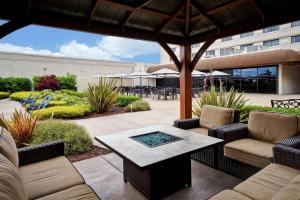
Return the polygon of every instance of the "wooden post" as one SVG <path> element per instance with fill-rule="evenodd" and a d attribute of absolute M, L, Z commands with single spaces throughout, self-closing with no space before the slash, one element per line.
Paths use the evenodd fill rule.
<path fill-rule="evenodd" d="M 184 119 L 191 118 L 192 116 L 192 79 L 191 58 L 191 45 L 183 45 L 185 46 L 180 46 L 180 57 L 182 65 L 182 67 L 180 73 L 180 119 Z"/>

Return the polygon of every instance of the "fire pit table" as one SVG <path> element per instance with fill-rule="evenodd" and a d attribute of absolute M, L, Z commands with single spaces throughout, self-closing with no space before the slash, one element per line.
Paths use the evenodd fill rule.
<path fill-rule="evenodd" d="M 191 180 L 191 154 L 203 149 L 216 145 L 222 142 L 222 140 L 173 127 L 162 125 L 148 127 L 126 131 L 100 136 L 96 136 L 95 139 L 123 158 L 124 178 L 125 182 L 129 181 L 131 183 L 149 199 L 159 199 L 172 193 L 184 187 L 189 187 L 192 185 Z"/>

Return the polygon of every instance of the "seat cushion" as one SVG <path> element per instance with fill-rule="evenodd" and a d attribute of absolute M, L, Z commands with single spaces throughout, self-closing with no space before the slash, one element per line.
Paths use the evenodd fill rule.
<path fill-rule="evenodd" d="M 2 154 L 3 155 L 17 167 L 18 167 L 19 163 L 19 160 L 16 145 L 14 140 L 10 134 L 7 130 L 1 127 L 0 128 L 0 154 Z"/>
<path fill-rule="evenodd" d="M 10 162 L 7 158 L 0 154 L 0 199 L 3 200 L 26 200 L 27 198 L 21 176 L 18 170 L 14 164 Z"/>
<path fill-rule="evenodd" d="M 224 146 L 224 154 L 225 156 L 253 166 L 260 168 L 262 168 L 268 165 L 272 162 L 273 154 L 272 147 L 273 149 L 274 144 L 253 139 L 249 138 L 245 138 L 245 139 L 238 140 L 228 143 Z"/>
<path fill-rule="evenodd" d="M 85 184 L 81 184 L 58 192 L 51 194 L 37 199 L 40 200 L 81 200 L 99 200 L 99 199 L 95 193 L 89 186 Z"/>
<path fill-rule="evenodd" d="M 237 192 L 233 190 L 225 190 L 217 194 L 208 200 L 251 200 L 251 199 L 244 195 Z"/>
<path fill-rule="evenodd" d="M 292 200 L 299 200 L 300 198 L 300 175 L 297 176 L 289 182 L 287 186 L 286 186 L 278 192 L 273 196 L 272 200 L 281 200 L 285 199 Z"/>
<path fill-rule="evenodd" d="M 234 110 L 230 108 L 226 108 L 209 105 L 204 105 L 202 108 L 200 118 L 200 127 L 208 128 L 212 128 L 220 126 L 229 124 L 233 122 L 234 114 Z"/>
<path fill-rule="evenodd" d="M 291 137 L 295 135 L 299 132 L 298 127 L 298 117 L 294 115 L 283 114 L 279 113 L 263 112 L 250 112 L 249 116 L 248 125 L 248 131 L 249 137 L 260 140 L 273 143 L 276 143 L 284 139 Z"/>
<path fill-rule="evenodd" d="M 244 195 L 257 200 L 263 200 L 270 199 L 279 191 L 283 188 L 296 176 L 300 174 L 300 171 L 283 165 L 277 164 L 270 164 L 265 168 L 260 171 L 235 187 L 234 190 Z"/>
<path fill-rule="evenodd" d="M 207 137 L 208 133 L 208 129 L 206 128 L 192 128 L 194 129 L 189 129 L 189 131 L 190 131 L 202 134 L 202 135 L 206 135 Z"/>
<path fill-rule="evenodd" d="M 34 199 L 54 193 L 80 184 L 84 184 L 84 180 L 70 162 L 63 156 L 58 157 L 54 158 L 48 160 L 27 165 L 20 167 L 19 169 L 24 181 L 25 189 L 29 198 L 30 199 Z"/>

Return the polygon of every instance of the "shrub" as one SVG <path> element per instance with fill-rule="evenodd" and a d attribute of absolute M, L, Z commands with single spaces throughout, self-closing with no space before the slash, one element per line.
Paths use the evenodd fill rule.
<path fill-rule="evenodd" d="M 37 123 L 37 118 L 33 116 L 29 113 L 23 112 L 25 111 L 19 110 L 19 111 L 15 109 L 16 110 L 12 113 L 12 117 L 10 119 L 6 119 L 3 113 L 0 117 L 0 126 L 1 126 L 8 130 L 14 139 L 17 146 L 17 147 L 21 147 L 27 145 L 29 142 L 32 136 L 33 131 Z"/>
<path fill-rule="evenodd" d="M 61 92 L 69 95 L 80 97 L 85 97 L 84 93 L 71 90 L 70 90 L 65 89 L 61 90 Z"/>
<path fill-rule="evenodd" d="M 32 80 L 33 84 L 33 88 L 34 90 L 38 90 L 38 85 L 42 77 L 43 76 L 33 76 Z"/>
<path fill-rule="evenodd" d="M 128 105 L 137 100 L 139 100 L 142 98 L 135 96 L 129 96 L 119 95 L 116 100 L 116 105 L 121 106 L 123 107 Z"/>
<path fill-rule="evenodd" d="M 28 91 L 32 90 L 32 83 L 30 79 L 26 78 L 19 78 L 13 77 L 10 77 L 6 78 L 1 78 L 0 81 L 0 91 L 8 92 L 12 93 L 20 91 Z"/>
<path fill-rule="evenodd" d="M 145 101 L 141 100 L 137 100 L 130 104 L 125 107 L 125 112 L 133 112 L 142 111 L 146 111 L 151 109 L 149 103 Z"/>
<path fill-rule="evenodd" d="M 9 97 L 10 94 L 7 92 L 0 92 L 0 99 L 4 99 Z"/>
<path fill-rule="evenodd" d="M 40 92 L 32 91 L 23 91 L 21 92 L 16 92 L 12 94 L 9 96 L 12 100 L 16 100 L 16 101 L 20 99 L 24 99 L 26 98 L 31 94 L 32 94 L 31 98 L 34 98 L 34 96 L 41 95 L 41 93 Z"/>
<path fill-rule="evenodd" d="M 60 85 L 59 81 L 56 77 L 55 75 L 45 75 L 47 76 L 43 76 L 38 83 L 37 87 L 37 91 L 38 89 L 39 91 L 47 89 L 56 90 L 60 89 Z"/>
<path fill-rule="evenodd" d="M 296 115 L 300 116 L 300 109 L 290 108 L 276 108 L 264 106 L 260 106 L 246 105 L 241 110 L 241 122 L 248 122 L 249 112 L 253 111 L 257 111 L 274 112 L 283 113 Z"/>
<path fill-rule="evenodd" d="M 66 76 L 61 76 L 57 77 L 59 81 L 60 85 L 60 89 L 76 90 L 77 90 L 76 85 L 76 75 L 74 74 L 70 74 L 68 72 Z"/>
<path fill-rule="evenodd" d="M 56 106 L 62 106 L 66 105 L 66 102 L 64 101 L 58 101 L 52 100 L 54 101 L 49 101 L 48 105 L 49 107 Z M 36 105 L 40 105 L 38 104 L 42 103 L 42 99 L 40 99 L 36 101 L 35 104 Z"/>
<path fill-rule="evenodd" d="M 86 89 L 85 94 L 87 98 L 87 100 L 97 113 L 102 113 L 107 111 L 115 102 L 119 94 L 119 89 L 115 87 L 116 83 L 116 81 L 109 80 L 104 78 L 100 78 L 98 83 L 92 84 L 88 83 L 88 88 Z"/>
<path fill-rule="evenodd" d="M 205 91 L 203 91 L 198 99 L 194 101 L 193 106 L 193 114 L 198 117 L 200 117 L 201 112 L 203 105 L 212 105 L 221 107 L 230 108 L 241 109 L 245 104 L 248 100 L 244 98 L 244 93 L 242 93 L 238 95 L 237 92 L 239 92 L 232 87 L 228 93 L 223 91 L 222 83 L 220 80 L 220 89 L 219 94 L 217 93 L 216 88 L 214 85 L 212 85 L 209 92 Z"/>
<path fill-rule="evenodd" d="M 92 149 L 92 141 L 84 127 L 80 126 L 73 122 L 68 122 L 60 120 L 47 120 L 39 123 L 34 130 L 34 133 L 30 144 L 39 144 L 53 141 L 58 140 L 63 140 L 65 144 L 65 154 L 67 155 L 85 152 Z"/>
<path fill-rule="evenodd" d="M 86 106 L 56 106 L 47 108 L 43 109 L 37 110 L 32 111 L 32 115 L 37 117 L 40 119 L 47 119 L 51 118 L 51 117 L 60 119 L 67 118 L 74 118 L 83 117 L 85 114 L 86 113 L 90 112 L 89 108 Z"/>

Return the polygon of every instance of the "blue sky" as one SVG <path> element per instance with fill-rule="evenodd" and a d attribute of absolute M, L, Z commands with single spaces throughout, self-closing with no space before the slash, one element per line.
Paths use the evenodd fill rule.
<path fill-rule="evenodd" d="M 159 44 L 137 40 L 133 40 L 122 38 L 92 34 L 81 32 L 58 29 L 31 25 L 13 32 L 0 40 L 0 51 L 5 51 L 27 53 L 52 55 L 56 56 L 77 57 L 96 59 L 98 59 L 141 62 L 150 63 L 159 63 Z M 5 22 L 0 20 L 0 24 Z"/>

